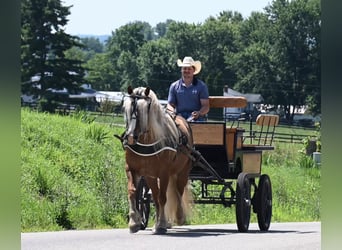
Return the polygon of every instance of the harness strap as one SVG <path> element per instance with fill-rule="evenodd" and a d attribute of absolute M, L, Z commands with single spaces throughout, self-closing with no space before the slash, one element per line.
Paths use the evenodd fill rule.
<path fill-rule="evenodd" d="M 137 142 L 136 144 L 132 145 L 128 145 L 126 140 L 125 139 L 126 132 L 125 130 L 121 136 L 117 135 L 113 135 L 122 142 L 123 150 L 128 149 L 138 155 L 143 156 L 152 156 L 156 155 L 165 150 L 169 150 L 175 152 L 179 151 L 187 155 L 194 161 L 194 159 L 192 155 L 184 149 L 184 145 L 188 150 L 190 148 L 188 144 L 188 139 L 184 133 L 179 129 L 179 124 L 177 124 L 176 119 L 176 114 L 172 112 L 169 111 L 171 110 L 166 110 L 166 113 L 171 117 L 175 124 L 179 133 L 179 140 L 177 144 L 178 145 L 170 146 L 162 146 L 163 144 L 161 140 L 159 140 L 151 144 L 144 144 Z"/>
<path fill-rule="evenodd" d="M 175 152 L 177 152 L 178 151 L 174 148 L 166 146 L 165 147 L 161 147 L 160 144 L 161 144 L 160 140 L 152 144 L 145 144 L 137 143 L 133 145 L 129 145 L 127 144 L 122 146 L 125 148 L 127 148 L 136 154 L 142 156 L 153 156 L 165 150 L 169 150 Z"/>

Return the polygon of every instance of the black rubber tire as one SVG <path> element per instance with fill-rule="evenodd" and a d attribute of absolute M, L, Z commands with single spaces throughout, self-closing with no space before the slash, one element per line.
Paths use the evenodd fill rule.
<path fill-rule="evenodd" d="M 270 226 L 272 214 L 272 190 L 271 183 L 270 179 L 268 175 L 265 174 L 260 176 L 260 178 L 258 186 L 258 192 L 256 197 L 257 199 L 257 217 L 259 228 L 262 231 L 268 231 L 268 230 Z"/>
<path fill-rule="evenodd" d="M 148 225 L 149 218 L 150 212 L 151 199 L 151 195 L 149 192 L 149 188 L 143 176 L 140 180 L 136 191 L 136 207 L 139 212 L 142 219 L 141 228 L 141 230 L 145 230 Z"/>
<path fill-rule="evenodd" d="M 238 176 L 236 190 L 236 220 L 239 233 L 240 232 L 247 232 L 249 227 L 251 210 L 251 186 L 250 182 L 246 173 L 240 173 Z"/>

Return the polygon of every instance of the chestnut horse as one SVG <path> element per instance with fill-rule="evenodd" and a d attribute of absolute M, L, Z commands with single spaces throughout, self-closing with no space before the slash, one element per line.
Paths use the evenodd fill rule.
<path fill-rule="evenodd" d="M 123 101 L 123 108 L 126 126 L 125 132 L 121 139 L 125 149 L 126 165 L 126 172 L 128 180 L 129 224 L 130 233 L 136 233 L 141 227 L 141 217 L 136 207 L 136 190 L 141 176 L 143 176 L 152 192 L 152 195 L 156 210 L 156 215 L 155 224 L 153 228 L 153 233 L 158 234 L 163 234 L 167 232 L 167 228 L 174 222 L 180 225 L 184 224 L 190 208 L 190 192 L 188 189 L 188 178 L 192 165 L 191 150 L 193 147 L 193 141 L 191 129 L 185 119 L 172 113 L 167 112 L 160 104 L 154 92 L 148 87 L 140 87 L 133 89 L 129 87 L 128 92 Z"/>

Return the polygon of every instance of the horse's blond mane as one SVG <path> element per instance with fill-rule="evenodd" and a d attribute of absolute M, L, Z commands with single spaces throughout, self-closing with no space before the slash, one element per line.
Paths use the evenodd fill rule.
<path fill-rule="evenodd" d="M 152 141 L 156 141 L 160 139 L 166 144 L 173 145 L 177 145 L 179 138 L 179 132 L 173 119 L 166 113 L 164 109 L 161 105 L 155 93 L 151 89 L 148 96 L 151 100 L 150 107 L 147 101 L 144 99 L 138 101 L 140 106 L 139 118 L 142 126 L 146 127 L 141 129 L 148 131 L 148 136 Z M 133 92 L 136 95 L 145 96 L 145 87 L 139 87 L 133 90 Z M 148 114 L 144 113 L 148 111 Z"/>

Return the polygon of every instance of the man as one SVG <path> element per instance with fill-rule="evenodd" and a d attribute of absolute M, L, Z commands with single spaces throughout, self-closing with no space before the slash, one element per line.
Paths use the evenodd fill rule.
<path fill-rule="evenodd" d="M 201 70 L 201 61 L 194 61 L 192 57 L 184 57 L 183 62 L 178 58 L 177 65 L 181 68 L 181 72 L 182 78 L 174 82 L 170 85 L 168 99 L 167 109 L 171 110 L 177 114 L 182 116 L 189 121 L 206 121 L 206 116 L 209 111 L 209 94 L 207 84 L 195 77 Z"/>

